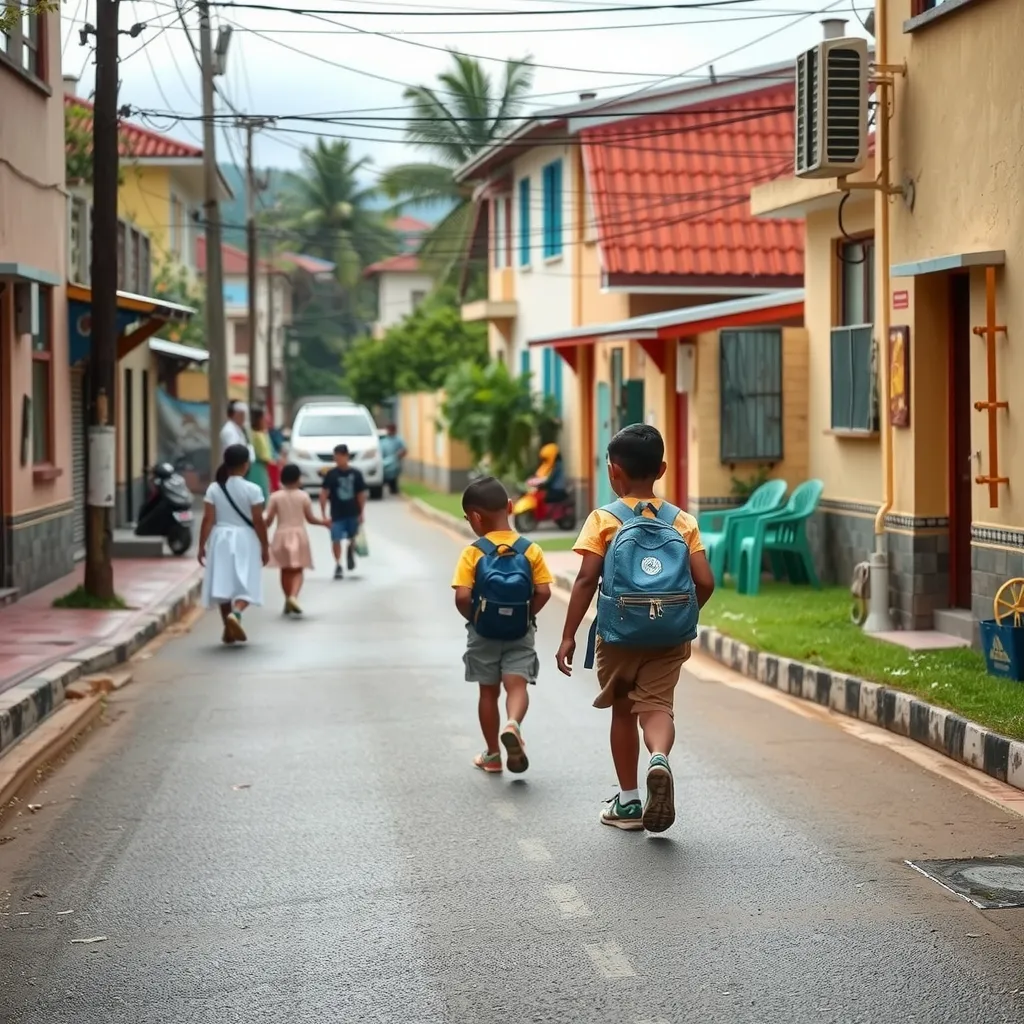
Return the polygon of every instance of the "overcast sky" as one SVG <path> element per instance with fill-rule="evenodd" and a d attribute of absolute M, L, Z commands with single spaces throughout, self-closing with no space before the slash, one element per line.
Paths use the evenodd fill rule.
<path fill-rule="evenodd" d="M 302 0 L 307 6 L 332 11 L 315 17 L 288 11 L 212 7 L 213 24 L 234 26 L 226 77 L 218 80 L 227 99 L 242 112 L 263 115 L 358 111 L 363 119 L 347 127 L 287 126 L 348 134 L 358 155 L 369 155 L 377 168 L 423 156 L 402 143 L 401 122 L 382 119 L 403 116 L 403 85 L 432 83 L 449 60 L 445 47 L 492 59 L 483 62 L 497 83 L 503 71 L 501 60 L 528 55 L 541 66 L 535 70 L 533 109 L 575 100 L 580 91 L 595 90 L 601 95 L 669 84 L 683 75 L 706 75 L 711 63 L 719 74 L 790 58 L 820 38 L 822 17 L 846 17 L 850 34 L 865 35 L 859 23 L 872 8 L 869 0 L 709 0 L 709 8 L 580 12 L 580 8 L 647 6 L 640 0 L 408 0 Z M 137 39 L 121 36 L 121 102 L 146 111 L 170 111 L 187 117 L 201 113 L 199 71 L 173 0 L 121 0 L 120 26 L 125 31 L 138 21 L 149 25 Z M 92 95 L 93 71 L 90 49 L 79 45 L 78 31 L 86 20 L 94 22 L 96 0 L 64 0 L 64 72 L 81 77 L 79 94 Z M 301 146 L 312 137 L 279 131 L 261 133 L 255 146 L 260 166 L 296 167 Z M 148 117 L 148 122 L 185 141 L 199 141 L 202 125 Z M 218 159 L 242 161 L 241 135 L 233 131 L 220 135 Z M 196 46 L 198 17 L 192 0 L 180 0 Z M 539 13 L 478 17 L 467 12 L 520 10 Z M 285 7 L 283 0 L 251 0 L 255 4 Z M 387 33 L 396 39 L 365 33 Z"/>

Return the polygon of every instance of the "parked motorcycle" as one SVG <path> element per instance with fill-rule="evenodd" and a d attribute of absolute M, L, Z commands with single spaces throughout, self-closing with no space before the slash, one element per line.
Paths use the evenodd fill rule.
<path fill-rule="evenodd" d="M 139 513 L 135 532 L 136 536 L 164 536 L 174 556 L 181 556 L 190 549 L 192 541 L 193 499 L 183 477 L 167 462 L 153 468 L 151 490 Z"/>
<path fill-rule="evenodd" d="M 521 533 L 529 533 L 541 522 L 554 521 L 561 530 L 572 530 L 576 523 L 575 497 L 567 484 L 562 458 L 557 444 L 549 443 L 541 448 L 539 454 L 541 460 L 536 472 L 527 482 L 527 490 L 513 505 L 515 529 Z"/>

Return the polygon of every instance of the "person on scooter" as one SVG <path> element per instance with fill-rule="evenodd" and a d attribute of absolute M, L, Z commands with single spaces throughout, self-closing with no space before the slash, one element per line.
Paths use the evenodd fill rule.
<path fill-rule="evenodd" d="M 563 461 L 558 444 L 550 443 L 541 447 L 539 454 L 541 461 L 534 476 L 539 489 L 545 493 L 546 502 L 550 504 L 564 502 L 567 497 L 566 481 Z"/>

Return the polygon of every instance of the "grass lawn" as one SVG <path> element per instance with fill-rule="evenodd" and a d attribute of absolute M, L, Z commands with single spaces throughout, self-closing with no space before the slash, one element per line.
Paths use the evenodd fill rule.
<path fill-rule="evenodd" d="M 460 520 L 464 519 L 461 501 L 461 494 L 450 494 L 436 491 L 418 482 L 403 480 L 401 485 L 403 493 L 410 497 L 416 498 L 433 507 L 449 514 Z M 576 538 L 575 532 L 572 536 L 548 536 L 545 529 L 538 529 L 531 537 L 544 551 L 570 551 Z"/>
<path fill-rule="evenodd" d="M 849 621 L 850 596 L 847 588 L 826 588 L 820 591 L 782 584 L 765 583 L 758 597 L 739 595 L 734 588 L 719 588 L 701 614 L 701 622 L 758 649 L 893 686 L 951 710 L 1013 738 L 1024 739 L 1024 683 L 1011 683 L 987 675 L 983 656 L 967 648 L 927 652 L 913 651 L 870 637 Z"/>

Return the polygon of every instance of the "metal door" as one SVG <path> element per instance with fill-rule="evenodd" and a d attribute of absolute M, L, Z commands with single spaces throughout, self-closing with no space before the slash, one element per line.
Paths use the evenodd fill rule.
<path fill-rule="evenodd" d="M 595 451 L 595 463 L 594 467 L 596 502 L 599 507 L 615 500 L 608 477 L 606 456 L 608 445 L 612 436 L 612 413 L 611 390 L 607 382 L 602 381 L 597 383 L 597 395 Z"/>
<path fill-rule="evenodd" d="M 71 395 L 72 470 L 73 488 L 73 547 L 76 560 L 84 552 L 85 539 L 86 457 L 84 400 L 84 392 L 86 384 L 86 375 L 81 369 L 71 370 L 70 379 Z"/>

